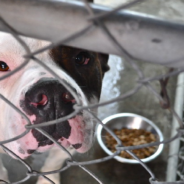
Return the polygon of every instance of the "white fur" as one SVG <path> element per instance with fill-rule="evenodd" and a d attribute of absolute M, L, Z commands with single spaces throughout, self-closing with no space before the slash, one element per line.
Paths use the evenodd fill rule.
<path fill-rule="evenodd" d="M 40 79 L 44 77 L 49 78 L 55 78 L 47 70 L 38 64 L 34 61 L 30 61 L 24 68 L 15 74 L 9 77 L 4 80 L 0 81 L 0 93 L 13 103 L 17 108 L 21 109 L 19 104 L 21 99 L 24 99 L 24 96 L 27 90 Z M 18 113 L 5 103 L 1 101 L 0 104 L 1 115 L 0 118 L 0 141 L 7 140 L 21 134 L 21 133 L 25 131 L 25 126 L 28 122 Z M 23 57 L 26 53 L 23 48 L 11 35 L 4 33 L 0 33 L 0 61 L 6 62 L 9 66 L 11 71 L 20 65 L 25 60 Z M 58 75 L 75 89 L 79 95 L 79 98 L 83 106 L 86 106 L 88 103 L 83 93 L 79 87 L 74 80 L 58 67 L 52 60 L 47 52 L 44 52 L 36 56 L 38 59 L 42 61 Z M 21 158 L 26 158 L 29 154 L 21 154 L 20 150 L 26 153 L 26 149 L 38 149 L 35 147 L 31 147 L 32 143 L 36 145 L 36 140 L 30 132 L 27 135 L 20 139 L 16 141 L 6 144 L 6 146 Z M 91 137 L 86 143 L 86 150 L 92 143 L 92 132 L 93 124 L 91 119 L 88 113 L 84 112 L 83 115 L 83 120 L 85 128 L 84 134 L 85 140 L 87 136 Z M 29 38 L 22 38 L 32 51 L 36 50 L 44 46 L 48 45 L 48 42 L 37 40 Z M 50 156 L 46 165 L 50 164 L 49 168 L 50 170 L 55 169 L 54 163 L 59 163 L 60 166 L 63 162 L 63 158 L 58 158 L 54 156 L 55 160 L 54 161 L 52 157 L 52 165 Z M 7 179 L 6 171 L 0 162 L 0 179 Z M 54 175 L 50 175 L 49 177 L 59 184 L 59 173 Z M 61 150 L 53 148 L 50 154 L 60 155 Z M 30 116 L 26 115 L 32 123 L 36 117 L 34 115 Z M 38 184 L 47 183 L 44 179 L 40 179 Z M 1 77 L 9 72 L 0 72 L 0 77 Z M 86 135 L 85 136 L 85 131 L 88 132 L 91 130 L 91 135 Z M 75 118 L 69 122 L 74 123 L 71 121 L 77 121 Z M 48 149 L 52 146 L 47 146 L 46 149 Z M 45 151 L 45 149 L 41 150 L 39 151 Z"/>

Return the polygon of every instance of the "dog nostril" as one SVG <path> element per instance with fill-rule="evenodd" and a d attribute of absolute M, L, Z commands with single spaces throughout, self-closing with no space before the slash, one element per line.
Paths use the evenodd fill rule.
<path fill-rule="evenodd" d="M 47 96 L 43 94 L 39 95 L 38 94 L 37 100 L 35 100 L 39 102 L 30 102 L 30 104 L 36 107 L 38 107 L 40 105 L 41 106 L 45 106 L 47 104 L 48 100 Z"/>
<path fill-rule="evenodd" d="M 62 100 L 66 103 L 71 103 L 69 102 L 74 103 L 75 103 L 75 100 L 69 92 L 66 92 L 62 94 Z"/>

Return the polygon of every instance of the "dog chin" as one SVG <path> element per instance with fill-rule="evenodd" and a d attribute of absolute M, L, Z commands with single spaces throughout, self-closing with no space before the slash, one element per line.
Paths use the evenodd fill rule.
<path fill-rule="evenodd" d="M 56 141 L 63 147 L 66 148 L 73 147 L 77 152 L 82 153 L 87 152 L 90 148 L 92 144 L 93 136 L 93 123 L 91 119 L 87 113 L 83 113 L 83 117 L 82 115 L 76 115 L 75 117 L 68 120 L 71 130 L 70 136 L 67 138 L 63 137 Z M 22 159 L 26 159 L 28 157 L 33 153 L 36 151 L 39 152 L 44 152 L 48 150 L 54 146 L 59 146 L 55 144 L 54 144 L 42 146 L 38 146 L 39 144 L 38 142 L 33 135 L 31 131 L 30 132 L 21 138 L 17 140 L 10 143 L 6 144 L 6 147 L 12 151 L 19 157 Z M 10 155 L 14 158 L 16 159 L 16 156 L 15 156 L 10 153 L 7 153 Z M 24 132 L 24 126 L 22 126 L 21 132 Z M 22 124 L 24 125 L 27 123 L 25 122 Z M 16 132 L 12 132 L 13 135 Z"/>

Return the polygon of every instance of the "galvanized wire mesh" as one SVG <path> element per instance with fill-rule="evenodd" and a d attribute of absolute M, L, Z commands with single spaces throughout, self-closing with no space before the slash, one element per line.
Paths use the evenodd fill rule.
<path fill-rule="evenodd" d="M 32 60 L 37 63 L 41 65 L 64 85 L 71 93 L 75 98 L 77 103 L 74 107 L 75 111 L 68 116 L 53 121 L 42 123 L 43 124 L 32 125 L 28 117 L 10 101 L 1 94 L 0 95 L 1 100 L 8 104 L 19 114 L 27 121 L 27 125 L 25 127 L 26 131 L 19 135 L 9 140 L 5 140 L 0 142 L 1 147 L 7 152 L 17 158 L 20 162 L 26 166 L 27 170 L 27 177 L 22 179 L 23 180 L 12 183 L 17 184 L 26 181 L 33 176 L 42 176 L 51 183 L 54 183 L 47 176 L 48 174 L 57 173 L 61 172 L 73 166 L 77 166 L 85 171 L 99 183 L 103 183 L 90 171 L 85 167 L 86 165 L 98 163 L 106 161 L 112 159 L 117 155 L 123 150 L 124 150 L 128 153 L 141 164 L 150 175 L 150 180 L 148 181 L 152 184 L 160 183 L 158 184 L 175 183 L 183 183 L 183 174 L 184 176 L 183 167 L 183 154 L 184 152 L 182 147 L 179 154 L 179 158 L 182 160 L 178 167 L 178 174 L 180 177 L 180 181 L 175 182 L 157 181 L 156 177 L 152 171 L 148 168 L 146 164 L 141 161 L 137 156 L 133 154 L 131 150 L 139 148 L 143 148 L 147 147 L 156 146 L 162 144 L 167 144 L 177 139 L 181 139 L 183 142 L 183 121 L 175 111 L 169 104 L 168 100 L 159 94 L 152 86 L 150 82 L 155 81 L 159 81 L 164 80 L 168 77 L 174 76 L 179 74 L 179 73 L 183 72 L 184 68 L 173 70 L 163 75 L 147 78 L 136 63 L 133 56 L 127 52 L 115 38 L 108 29 L 104 23 L 102 17 L 108 16 L 118 11 L 135 5 L 144 1 L 145 0 L 136 0 L 118 7 L 111 12 L 101 15 L 95 15 L 89 3 L 85 0 L 83 0 L 84 5 L 90 16 L 90 21 L 84 29 L 68 37 L 63 40 L 58 40 L 57 43 L 54 43 L 33 53 L 31 52 L 29 47 L 19 35 L 15 29 L 7 22 L 0 16 L 0 21 L 3 25 L 14 37 L 22 46 L 25 50 L 27 54 L 24 56 L 25 60 L 19 67 L 0 78 L 0 80 L 4 80 L 11 75 L 13 75 L 20 70 Z M 111 41 L 112 45 L 116 48 L 135 71 L 138 79 L 136 84 L 133 89 L 130 90 L 116 98 L 105 102 L 86 106 L 81 106 L 80 101 L 75 93 L 71 88 L 64 83 L 62 79 L 49 68 L 41 61 L 35 55 L 50 49 L 58 45 L 63 44 L 67 44 L 71 40 L 81 36 L 85 33 L 89 31 L 91 27 L 95 27 L 95 29 L 100 29 L 103 33 Z M 146 87 L 162 104 L 168 105 L 167 108 L 170 112 L 177 120 L 179 127 L 175 136 L 169 139 L 159 142 L 137 146 L 128 147 L 124 147 L 122 143 L 116 135 L 102 123 L 100 119 L 96 115 L 92 113 L 91 109 L 95 108 L 119 101 L 122 101 L 130 97 L 139 91 L 142 87 Z M 41 127 L 58 123 L 68 119 L 68 118 L 72 117 L 82 110 L 86 111 L 91 114 L 96 121 L 100 124 L 116 139 L 117 143 L 116 151 L 113 155 L 105 157 L 100 159 L 83 162 L 76 162 L 70 152 L 68 151 L 43 130 L 42 131 Z M 67 153 L 70 159 L 66 161 L 66 166 L 54 171 L 48 172 L 41 172 L 33 170 L 29 165 L 10 150 L 3 145 L 5 144 L 14 141 L 26 135 L 33 128 L 40 132 L 47 137 L 63 150 Z M 7 183 L 7 181 L 1 181 L 1 183 Z M 166 89 L 166 86 L 161 86 L 165 89 Z M 88 19 L 85 21 L 88 22 Z"/>

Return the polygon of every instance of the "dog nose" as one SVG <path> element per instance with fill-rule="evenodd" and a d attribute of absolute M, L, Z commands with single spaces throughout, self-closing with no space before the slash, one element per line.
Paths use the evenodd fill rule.
<path fill-rule="evenodd" d="M 67 115 L 68 115 L 74 111 L 73 106 L 75 102 L 75 100 L 68 90 L 57 80 L 45 78 L 41 79 L 36 83 L 27 91 L 25 95 L 25 99 L 21 102 L 21 106 L 24 111 L 27 114 L 34 117 L 33 124 L 38 124 L 49 121 L 58 119 Z M 57 140 L 63 137 L 65 138 L 69 137 L 71 132 L 71 128 L 68 122 L 69 121 L 63 121 L 63 122 L 47 126 L 42 127 L 42 129 L 48 133 L 50 135 L 56 140 Z M 37 140 L 39 142 L 39 146 L 43 146 L 52 144 L 52 141 L 51 141 L 43 135 L 36 130 L 34 128 L 32 131 L 33 135 Z"/>
<path fill-rule="evenodd" d="M 25 100 L 26 106 L 33 112 L 29 112 L 31 113 L 42 116 L 49 115 L 47 116 L 52 116 L 54 117 L 50 119 L 57 119 L 59 118 L 67 115 L 73 111 L 73 104 L 75 103 L 75 99 L 73 97 L 59 81 L 52 79 L 41 79 L 28 90 L 25 95 Z"/>

